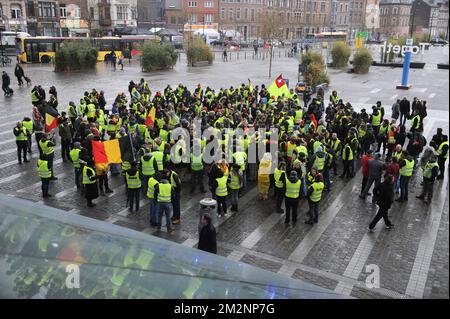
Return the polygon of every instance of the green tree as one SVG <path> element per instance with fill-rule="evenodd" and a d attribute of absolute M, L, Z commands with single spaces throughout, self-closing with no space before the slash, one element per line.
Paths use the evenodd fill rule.
<path fill-rule="evenodd" d="M 173 46 L 169 45 L 162 45 L 155 43 L 149 43 L 142 46 L 141 65 L 143 72 L 149 72 L 157 70 L 161 70 L 171 68 L 175 65 L 178 57 L 177 53 L 175 51 Z"/>
<path fill-rule="evenodd" d="M 211 64 L 213 60 L 213 56 L 212 52 L 211 47 L 206 44 L 203 40 L 199 38 L 195 38 L 189 45 L 187 51 L 187 55 L 188 65 L 192 65 L 197 62 L 202 61 L 208 61 L 209 64 Z"/>
<path fill-rule="evenodd" d="M 354 54 L 353 61 L 353 65 L 355 73 L 360 74 L 364 74 L 368 73 L 370 67 L 373 61 L 371 52 L 366 48 L 362 47 L 364 48 L 358 49 L 358 51 Z"/>
<path fill-rule="evenodd" d="M 97 60 L 98 54 L 98 49 L 92 47 L 88 41 L 76 41 L 65 40 L 59 47 L 56 53 L 55 58 L 55 67 L 56 71 L 74 71 L 91 69 L 95 68 Z"/>
<path fill-rule="evenodd" d="M 325 70 L 325 64 L 322 56 L 319 52 L 311 51 L 302 56 L 301 63 L 306 66 L 305 81 L 308 85 L 312 86 L 316 86 L 323 83 L 329 83 L 329 78 Z"/>
<path fill-rule="evenodd" d="M 333 47 L 331 51 L 332 59 L 332 65 L 335 67 L 345 67 L 349 64 L 348 63 L 351 53 L 351 49 L 345 42 L 341 41 L 338 41 L 333 44 Z"/>

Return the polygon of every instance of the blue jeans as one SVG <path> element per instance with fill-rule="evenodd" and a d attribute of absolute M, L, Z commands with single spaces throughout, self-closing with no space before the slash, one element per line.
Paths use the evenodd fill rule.
<path fill-rule="evenodd" d="M 160 227 L 162 223 L 162 217 L 164 213 L 166 217 L 166 226 L 169 230 L 171 227 L 172 222 L 171 221 L 173 209 L 172 203 L 158 203 L 158 226 Z"/>
<path fill-rule="evenodd" d="M 323 172 L 324 181 L 325 183 L 325 187 L 326 189 L 330 189 L 331 185 L 330 178 L 330 173 L 328 168 L 325 168 Z"/>
<path fill-rule="evenodd" d="M 400 199 L 405 201 L 408 200 L 408 187 L 410 179 L 411 176 L 405 176 L 401 175 L 400 178 Z"/>
<path fill-rule="evenodd" d="M 156 200 L 154 199 L 150 199 L 150 223 L 155 225 L 158 224 L 158 204 Z"/>
<path fill-rule="evenodd" d="M 306 197 L 307 195 L 307 187 L 306 178 L 303 176 L 301 180 L 301 193 L 303 197 Z"/>

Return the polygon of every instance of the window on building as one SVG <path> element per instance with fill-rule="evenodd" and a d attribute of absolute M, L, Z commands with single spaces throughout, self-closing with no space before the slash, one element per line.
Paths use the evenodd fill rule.
<path fill-rule="evenodd" d="M 392 11 L 393 16 L 394 15 L 398 14 L 398 8 L 396 7 L 394 7 Z"/>
<path fill-rule="evenodd" d="M 137 9 L 136 7 L 132 7 L 130 8 L 131 14 L 131 19 L 137 19 Z"/>
<path fill-rule="evenodd" d="M 234 10 L 233 8 L 229 8 L 228 13 L 228 19 L 232 21 L 233 19 L 234 21 Z"/>
<path fill-rule="evenodd" d="M 255 20 L 255 9 L 252 8 L 251 11 L 251 21 L 254 22 Z"/>
<path fill-rule="evenodd" d="M 116 6 L 117 16 L 117 20 L 127 20 L 128 18 L 128 10 L 127 6 L 123 5 L 118 5 Z"/>
<path fill-rule="evenodd" d="M 291 2 L 290 4 L 291 0 L 286 0 L 286 8 L 290 8 L 291 4 L 290 6 Z"/>
<path fill-rule="evenodd" d="M 320 10 L 321 12 L 325 12 L 326 8 L 326 3 L 325 2 L 321 2 L 320 6 Z"/>
<path fill-rule="evenodd" d="M 188 3 L 188 7 L 197 7 L 197 1 L 189 1 Z"/>
<path fill-rule="evenodd" d="M 52 2 L 48 2 L 40 1 L 38 5 L 39 11 L 39 16 L 42 17 L 56 17 L 56 7 L 55 3 Z"/>
<path fill-rule="evenodd" d="M 71 16 L 75 18 L 80 18 L 81 15 L 81 11 L 79 6 L 75 5 L 75 6 L 72 12 L 71 11 Z"/>
<path fill-rule="evenodd" d="M 300 12 L 296 11 L 294 13 L 294 18 L 296 22 L 299 22 L 300 20 L 301 15 Z"/>
<path fill-rule="evenodd" d="M 241 20 L 241 8 L 236 8 L 236 20 Z"/>
<path fill-rule="evenodd" d="M 60 12 L 60 17 L 62 18 L 66 18 L 67 16 L 67 9 L 65 4 L 60 4 L 59 10 Z"/>
<path fill-rule="evenodd" d="M 301 0 L 296 0 L 296 4 L 295 7 L 296 9 L 300 9 L 301 5 Z"/>
<path fill-rule="evenodd" d="M 246 20 L 248 20 L 248 14 L 249 10 L 250 9 L 246 8 L 244 10 L 244 15 L 243 19 Z"/>
<path fill-rule="evenodd" d="M 205 1 L 204 3 L 204 7 L 207 8 L 212 8 L 214 7 L 214 3 L 211 1 Z"/>
<path fill-rule="evenodd" d="M 222 7 L 221 9 L 220 16 L 221 20 L 225 20 L 226 10 L 226 9 Z"/>
<path fill-rule="evenodd" d="M 207 23 L 211 23 L 215 22 L 212 20 L 214 20 L 213 18 L 213 14 L 204 14 L 204 22 Z"/>
<path fill-rule="evenodd" d="M 180 25 L 184 24 L 183 17 L 178 17 L 178 24 Z"/>
<path fill-rule="evenodd" d="M 171 16 L 170 18 L 170 22 L 172 25 L 176 24 L 176 17 L 175 16 Z"/>
<path fill-rule="evenodd" d="M 22 16 L 21 9 L 20 5 L 16 4 L 12 4 L 11 7 L 11 18 L 13 19 L 17 19 L 21 17 Z"/>
<path fill-rule="evenodd" d="M 189 14 L 189 22 L 191 23 L 195 23 L 193 24 L 197 23 L 198 19 L 197 21 L 197 14 Z"/>
<path fill-rule="evenodd" d="M 95 11 L 94 7 L 90 7 L 90 19 L 94 19 L 95 17 Z"/>
<path fill-rule="evenodd" d="M 279 0 L 279 7 L 282 8 L 284 7 L 284 0 Z"/>
<path fill-rule="evenodd" d="M 273 7 L 274 5 L 274 0 L 267 0 L 267 7 Z"/>

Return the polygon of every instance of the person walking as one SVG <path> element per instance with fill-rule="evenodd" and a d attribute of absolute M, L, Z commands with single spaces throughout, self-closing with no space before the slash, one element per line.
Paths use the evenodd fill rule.
<path fill-rule="evenodd" d="M 399 117 L 400 113 L 400 99 L 396 99 L 398 100 L 392 105 L 392 111 L 391 118 L 393 121 L 393 123 L 397 123 L 396 122 Z"/>
<path fill-rule="evenodd" d="M 212 219 L 209 213 L 204 213 L 201 221 L 202 225 L 199 236 L 199 240 L 197 248 L 210 253 L 217 254 L 217 249 L 216 230 L 212 222 Z"/>
<path fill-rule="evenodd" d="M 376 203 L 379 207 L 378 211 L 376 215 L 369 225 L 369 231 L 372 232 L 379 220 L 383 218 L 387 229 L 391 229 L 394 226 L 389 219 L 388 212 L 393 202 L 394 198 L 394 191 L 392 179 L 392 176 L 385 174 L 384 181 L 374 188 L 374 194 L 377 198 Z"/>
<path fill-rule="evenodd" d="M 293 170 L 289 173 L 289 178 L 285 178 L 284 183 L 284 195 L 286 212 L 285 219 L 285 224 L 290 224 L 291 214 L 292 212 L 292 218 L 293 226 L 295 226 L 297 222 L 297 213 L 299 200 L 300 196 L 301 186 L 301 181 L 298 177 L 297 172 Z"/>
<path fill-rule="evenodd" d="M 387 166 L 382 160 L 381 162 L 381 157 L 380 153 L 375 153 L 374 158 L 368 161 L 368 179 L 365 188 L 361 192 L 359 196 L 361 199 L 365 199 L 369 192 L 374 182 L 376 187 L 381 183 L 381 179 L 383 175 L 383 171 L 386 170 Z M 377 198 L 376 198 L 375 193 L 372 199 L 372 202 L 376 202 Z"/>
<path fill-rule="evenodd" d="M 85 197 L 87 201 L 87 206 L 91 208 L 96 206 L 96 204 L 92 202 L 92 200 L 98 198 L 99 195 L 98 190 L 96 173 L 94 168 L 94 162 L 90 159 L 85 163 L 87 164 L 83 167 L 82 178 L 82 182 L 84 186 L 85 190 Z"/>
<path fill-rule="evenodd" d="M 445 163 L 448 158 L 449 154 L 449 143 L 447 134 L 442 136 L 442 141 L 439 146 L 436 152 L 436 153 L 438 157 L 438 164 L 440 173 L 438 177 L 436 178 L 441 181 L 444 177 L 445 169 Z"/>
<path fill-rule="evenodd" d="M 161 179 L 161 181 L 155 186 L 155 190 L 156 200 L 158 204 L 158 214 L 157 229 L 160 230 L 162 222 L 162 216 L 165 215 L 167 231 L 168 233 L 172 233 L 172 216 L 173 208 L 172 204 L 173 196 L 173 187 L 167 179 Z"/>
<path fill-rule="evenodd" d="M 372 153 L 373 151 L 369 149 L 366 154 L 363 155 L 361 161 L 361 169 L 363 178 L 362 181 L 362 185 L 361 190 L 364 190 L 367 184 L 368 178 L 369 177 L 368 162 L 373 159 Z"/>
<path fill-rule="evenodd" d="M 430 157 L 423 169 L 423 187 L 422 191 L 420 195 L 416 196 L 416 198 L 423 199 L 425 203 L 429 203 L 431 201 L 433 194 L 433 189 L 435 180 L 439 173 L 439 166 L 437 162 L 437 157 L 433 153 Z"/>
<path fill-rule="evenodd" d="M 319 204 L 321 200 L 324 187 L 323 178 L 321 174 L 317 172 L 314 182 L 310 186 L 308 190 L 309 220 L 305 221 L 305 224 L 313 225 L 314 223 L 318 223 L 318 214 Z"/>
<path fill-rule="evenodd" d="M 8 74 L 4 71 L 2 73 L 2 89 L 4 93 L 4 96 L 10 96 L 13 94 L 13 90 L 9 87 L 10 83 L 10 78 Z"/>
<path fill-rule="evenodd" d="M 47 161 L 43 159 L 39 159 L 37 164 L 38 170 L 38 175 L 41 180 L 42 197 L 45 198 L 51 197 L 51 195 L 47 192 L 49 192 L 49 188 L 50 180 L 52 174 L 48 161 Z"/>
<path fill-rule="evenodd" d="M 404 151 L 404 159 L 400 161 L 399 165 L 400 167 L 400 197 L 395 201 L 399 202 L 403 202 L 408 201 L 408 188 L 409 182 L 413 172 L 414 166 L 414 158 L 406 151 Z"/>
<path fill-rule="evenodd" d="M 30 162 L 27 158 L 28 139 L 27 134 L 27 130 L 22 124 L 22 122 L 18 122 L 17 121 L 16 126 L 13 130 L 13 132 L 16 138 L 17 151 L 18 161 L 19 164 L 22 164 L 22 156 L 23 158 L 23 162 Z"/>
<path fill-rule="evenodd" d="M 22 67 L 21 67 L 19 63 L 17 63 L 15 67 L 14 75 L 16 76 L 18 83 L 19 86 L 22 86 L 24 83 L 22 79 L 24 76 L 24 71 Z"/>
<path fill-rule="evenodd" d="M 139 211 L 140 201 L 140 193 L 142 184 L 140 175 L 139 171 L 136 166 L 136 162 L 132 162 L 130 169 L 126 171 L 125 176 L 127 184 L 128 192 L 127 204 L 129 201 L 129 212 L 133 212 L 133 207 L 135 207 L 135 212 Z"/>
<path fill-rule="evenodd" d="M 226 62 L 228 61 L 228 56 L 227 49 L 225 46 L 223 53 L 223 61 Z"/>

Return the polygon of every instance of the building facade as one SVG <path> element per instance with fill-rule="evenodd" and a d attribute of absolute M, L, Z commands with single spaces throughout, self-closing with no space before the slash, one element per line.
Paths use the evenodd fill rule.
<path fill-rule="evenodd" d="M 164 12 L 165 8 L 165 4 L 166 0 L 137 0 L 137 22 L 139 29 L 149 29 L 157 26 L 161 26 L 165 24 Z"/>
<path fill-rule="evenodd" d="M 220 0 L 219 7 L 219 27 L 221 31 L 236 31 L 240 34 L 242 39 L 245 40 L 252 39 L 260 37 L 261 29 L 261 20 L 263 16 L 263 11 L 265 8 L 263 0 Z"/>
<path fill-rule="evenodd" d="M 219 19 L 219 0 L 183 0 L 183 13 L 185 22 L 191 24 L 203 24 L 206 26 L 213 23 L 218 23 Z"/>
<path fill-rule="evenodd" d="M 10 31 L 27 32 L 26 6 L 26 1 L 2 0 L 0 3 L 0 30 L 6 31 Z"/>
<path fill-rule="evenodd" d="M 337 0 L 336 12 L 335 19 L 335 27 L 336 31 L 342 31 L 346 32 L 348 31 L 350 16 L 350 0 Z"/>
<path fill-rule="evenodd" d="M 167 28 L 172 29 L 178 31 L 183 31 L 183 26 L 185 22 L 183 11 L 183 0 L 165 0 L 164 14 L 164 18 Z"/>
<path fill-rule="evenodd" d="M 382 35 L 387 36 L 395 36 L 408 34 L 409 30 L 411 10 L 412 6 L 412 0 L 381 0 L 380 5 L 380 16 L 379 14 L 380 25 L 378 30 Z"/>
<path fill-rule="evenodd" d="M 90 36 L 90 17 L 88 8 L 88 4 L 87 0 L 58 0 L 60 20 L 61 36 Z"/>
<path fill-rule="evenodd" d="M 381 0 L 366 0 L 365 11 L 365 29 L 369 31 L 371 34 L 372 37 L 376 31 L 379 27 L 379 1 Z"/>
<path fill-rule="evenodd" d="M 137 0 L 88 0 L 89 16 L 89 23 L 91 30 L 91 35 L 96 36 L 109 35 L 125 33 L 137 33 Z"/>

